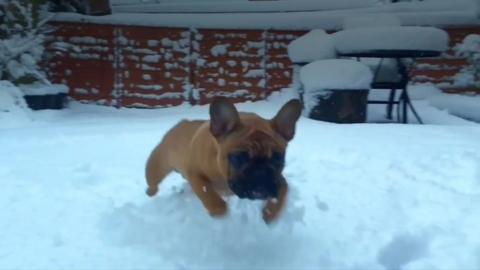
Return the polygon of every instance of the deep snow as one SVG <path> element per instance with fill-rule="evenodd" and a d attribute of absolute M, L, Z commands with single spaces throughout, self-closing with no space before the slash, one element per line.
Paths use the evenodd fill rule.
<path fill-rule="evenodd" d="M 218 220 L 210 218 L 179 175 L 173 174 L 162 184 L 160 194 L 153 198 L 145 197 L 143 171 L 145 161 L 150 151 L 170 127 L 182 118 L 207 118 L 208 107 L 183 107 L 154 110 L 116 109 L 73 103 L 68 110 L 33 112 L 32 122 L 13 128 L 6 128 L 0 122 L 0 207 L 0 269 L 308 269 L 480 269 L 480 142 L 480 129 L 478 124 L 463 120 L 430 106 L 428 98 L 414 101 L 427 125 L 373 124 L 337 125 L 300 118 L 295 138 L 288 149 L 285 173 L 291 187 L 287 209 L 278 222 L 269 228 L 261 219 L 257 204 L 231 198 L 228 218 Z M 288 91 L 262 102 L 239 104 L 241 110 L 256 112 L 266 117 L 272 117 L 278 108 L 293 95 Z M 372 107 L 369 111 L 370 122 L 380 120 L 384 108 Z"/>

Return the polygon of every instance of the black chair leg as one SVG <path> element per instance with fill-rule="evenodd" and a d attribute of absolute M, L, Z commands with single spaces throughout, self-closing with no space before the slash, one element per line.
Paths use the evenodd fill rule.
<path fill-rule="evenodd" d="M 387 119 L 391 120 L 392 119 L 392 115 L 394 102 L 396 91 L 396 89 L 391 89 L 389 96 L 389 98 L 387 106 Z"/>
<path fill-rule="evenodd" d="M 402 89 L 399 99 L 397 107 L 397 116 L 398 122 L 406 124 L 407 122 L 408 124 L 408 105 L 409 107 L 408 101 L 408 97 L 405 89 Z"/>
<path fill-rule="evenodd" d="M 406 98 L 406 102 L 408 106 L 411 110 L 415 117 L 419 123 L 419 124 L 423 124 L 423 122 L 421 118 L 418 114 L 413 105 L 408 95 L 408 93 L 406 93 L 405 98 Z"/>
<path fill-rule="evenodd" d="M 397 122 L 400 123 L 401 121 L 401 109 L 400 111 L 402 99 L 400 98 L 402 98 L 400 94 L 400 96 L 396 107 L 396 112 L 397 112 L 396 114 L 397 118 Z"/>

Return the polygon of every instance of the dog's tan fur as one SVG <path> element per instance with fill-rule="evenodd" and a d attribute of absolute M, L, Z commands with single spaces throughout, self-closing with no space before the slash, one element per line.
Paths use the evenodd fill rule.
<path fill-rule="evenodd" d="M 220 195 L 232 195 L 227 182 L 229 174 L 228 154 L 240 150 L 247 151 L 253 156 L 270 156 L 273 151 L 285 152 L 289 140 L 293 136 L 293 132 L 290 138 L 283 136 L 277 121 L 264 119 L 255 114 L 247 113 L 239 113 L 237 123 L 233 123 L 228 133 L 217 137 L 212 134 L 212 121 L 182 121 L 172 128 L 152 152 L 147 162 L 146 169 L 146 177 L 148 186 L 147 193 L 150 197 L 157 193 L 159 183 L 172 171 L 178 171 L 190 184 L 192 189 L 212 216 L 224 216 L 227 211 L 227 205 Z M 268 200 L 263 211 L 263 218 L 268 223 L 275 219 L 283 207 L 288 189 L 287 182 L 282 177 L 282 182 L 279 192 L 278 198 Z M 299 114 L 299 102 L 290 103 L 290 107 L 294 107 L 294 114 L 293 129 Z"/>

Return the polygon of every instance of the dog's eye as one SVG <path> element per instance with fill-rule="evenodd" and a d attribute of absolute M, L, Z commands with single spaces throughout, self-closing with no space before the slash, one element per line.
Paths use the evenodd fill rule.
<path fill-rule="evenodd" d="M 230 154 L 228 158 L 232 166 L 237 169 L 240 168 L 247 163 L 250 159 L 248 152 L 245 152 L 241 151 L 243 152 L 239 152 L 231 154 Z"/>
<path fill-rule="evenodd" d="M 284 165 L 284 161 L 285 157 L 283 153 L 277 152 L 273 152 L 271 157 L 270 159 L 273 164 L 280 167 Z"/>

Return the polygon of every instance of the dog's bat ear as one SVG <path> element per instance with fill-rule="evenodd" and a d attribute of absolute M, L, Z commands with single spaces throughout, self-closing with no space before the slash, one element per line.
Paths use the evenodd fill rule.
<path fill-rule="evenodd" d="M 236 126 L 239 122 L 239 116 L 238 112 L 232 103 L 231 103 L 224 97 L 215 97 L 211 103 L 209 112 L 210 114 L 210 131 L 214 137 L 218 138 L 231 132 Z"/>
<path fill-rule="evenodd" d="M 294 138 L 295 130 L 296 123 L 300 116 L 301 115 L 302 107 L 300 100 L 296 99 L 292 99 L 283 106 L 272 120 L 271 122 L 274 130 L 284 137 L 288 141 Z"/>

